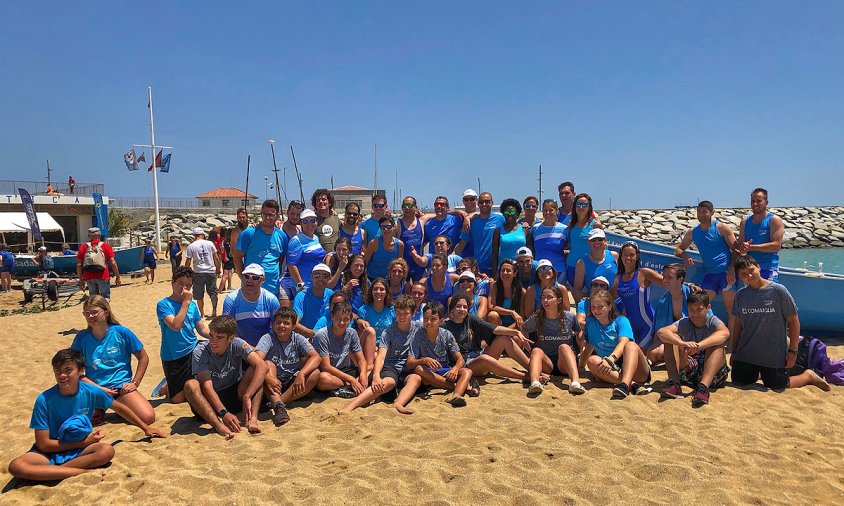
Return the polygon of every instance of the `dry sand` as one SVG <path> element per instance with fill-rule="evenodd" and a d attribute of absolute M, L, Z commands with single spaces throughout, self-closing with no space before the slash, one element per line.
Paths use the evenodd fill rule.
<path fill-rule="evenodd" d="M 456 409 L 445 403 L 441 390 L 411 402 L 417 414 L 403 417 L 381 402 L 345 417 L 334 414 L 348 401 L 318 397 L 312 402 L 293 404 L 290 424 L 278 429 L 264 416 L 260 436 L 242 434 L 227 442 L 193 420 L 187 404 L 169 405 L 156 400 L 157 426 L 172 434 L 167 439 L 145 440 L 140 430 L 109 417 L 104 442 L 116 442 L 116 456 L 110 467 L 52 485 L 21 484 L 7 473 L 6 463 L 32 446 L 33 434 L 28 425 L 35 396 L 54 384 L 49 360 L 56 350 L 68 346 L 76 332 L 85 326 L 80 304 L 54 312 L 2 318 L 4 352 L 0 353 L 0 390 L 6 415 L 0 419 L 3 504 L 137 503 L 150 504 L 314 503 L 319 504 L 352 503 L 631 504 L 647 503 L 758 504 L 844 504 L 844 389 L 835 386 L 830 394 L 811 387 L 780 393 L 725 388 L 712 394 L 711 405 L 693 411 L 688 399 L 659 402 L 657 393 L 610 402 L 610 389 L 585 382 L 587 394 L 574 398 L 555 380 L 538 399 L 529 399 L 522 385 L 490 378 L 478 399 L 470 399 L 468 407 Z M 129 284 L 112 290 L 114 314 L 138 335 L 152 359 L 141 389 L 146 395 L 163 376 L 159 356 L 160 332 L 155 316 L 155 302 L 169 293 L 169 283 L 124 279 Z M 844 340 L 836 340 L 828 350 L 834 358 L 844 358 Z M 0 299 L 3 308 L 17 307 L 20 291 Z M 159 267 L 160 280 L 169 278 L 169 266 Z M 663 370 L 655 372 L 657 387 L 667 377 Z"/>

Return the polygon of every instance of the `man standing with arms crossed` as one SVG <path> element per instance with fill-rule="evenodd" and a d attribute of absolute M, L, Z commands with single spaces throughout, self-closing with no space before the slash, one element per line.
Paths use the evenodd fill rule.
<path fill-rule="evenodd" d="M 759 262 L 762 278 L 772 281 L 778 282 L 778 253 L 782 246 L 784 230 L 784 223 L 780 217 L 768 211 L 768 192 L 763 188 L 755 188 L 751 194 L 751 215 L 745 217 L 740 224 L 737 252 L 742 255 L 748 254 Z"/>

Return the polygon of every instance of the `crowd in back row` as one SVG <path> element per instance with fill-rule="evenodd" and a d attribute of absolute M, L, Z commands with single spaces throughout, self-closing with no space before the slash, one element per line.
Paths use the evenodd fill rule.
<path fill-rule="evenodd" d="M 743 221 L 738 235 L 713 217 L 713 206 L 704 200 L 697 208 L 699 225 L 688 230 L 675 253 L 690 264 L 686 249 L 694 241 L 703 259 L 705 275 L 699 287 L 686 283 L 684 263 L 667 264 L 660 272 L 641 266 L 637 243 L 627 241 L 618 253 L 610 250 L 588 194 L 576 194 L 570 182 L 559 186 L 560 200 L 505 199 L 495 214 L 490 193 L 464 192 L 464 210 L 452 211 L 445 197 L 435 199 L 433 214 L 421 214 L 413 197 L 403 199 L 401 217 L 388 215 L 384 197 L 372 197 L 372 215 L 363 221 L 358 205 L 348 204 L 341 223 L 328 190 L 316 190 L 309 210 L 300 202 L 291 202 L 282 223 L 277 202 L 265 200 L 258 223 L 251 227 L 245 210 L 238 211 L 238 227 L 222 233 L 215 245 L 200 228 L 184 253 L 186 266 L 180 266 L 178 243 L 168 253 L 174 263 L 171 294 L 156 304 L 162 336 L 160 354 L 166 379 L 155 389 L 174 403 L 189 401 L 193 413 L 229 439 L 243 427 L 260 433 L 257 414 L 270 409 L 276 426 L 290 421 L 286 405 L 316 389 L 350 400 L 346 413 L 382 397 L 389 398 L 400 413 L 413 413 L 407 405 L 419 388 L 434 387 L 452 391 L 447 400 L 457 408 L 481 392 L 477 378 L 490 374 L 522 381 L 532 396 L 541 394 L 550 375 L 569 376 L 569 393 L 584 394 L 579 374 L 587 370 L 596 382 L 611 384 L 613 399 L 651 392 L 651 366 L 664 362 L 670 379 L 660 394 L 666 398 L 684 398 L 681 384 L 693 388 L 692 406 L 707 405 L 711 390 L 723 386 L 730 374 L 734 385 L 751 385 L 759 380 L 774 391 L 813 384 L 827 391 L 830 386 L 811 369 L 795 369 L 799 331 L 798 308 L 785 287 L 776 283 L 777 252 L 782 239 L 782 220 L 767 211 L 767 192 L 758 188 L 751 193 L 752 214 Z M 98 421 L 108 407 L 154 436 L 155 411 L 138 389 L 150 359 L 132 331 L 118 324 L 106 297 L 92 295 L 83 306 L 88 327 L 52 361 L 58 385 L 37 398 L 31 425 L 36 433 L 36 446 L 9 466 L 15 476 L 43 479 L 72 475 L 109 460 L 114 452 L 99 445 L 98 432 L 88 428 L 84 439 L 66 444 L 60 437 L 75 412 Z M 218 317 L 217 279 L 225 269 L 240 276 L 242 287 L 227 294 Z M 730 315 L 729 327 L 712 314 L 710 302 L 720 292 Z M 652 305 L 650 286 L 662 285 L 667 293 Z M 210 325 L 203 320 L 205 291 L 211 301 Z M 525 370 L 514 369 L 499 359 L 505 354 Z M 745 286 L 736 292 L 736 273 Z M 728 348 L 732 350 L 730 366 L 725 362 Z M 131 354 L 139 360 L 133 373 Z M 62 471 L 48 466 L 65 463 Z"/>

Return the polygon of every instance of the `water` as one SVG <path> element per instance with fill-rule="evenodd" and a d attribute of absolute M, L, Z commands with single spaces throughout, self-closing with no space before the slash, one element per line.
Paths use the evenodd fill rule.
<path fill-rule="evenodd" d="M 808 262 L 807 268 L 812 271 L 818 271 L 818 262 L 823 262 L 823 272 L 844 274 L 844 248 L 803 248 L 801 249 L 784 249 L 779 252 L 779 260 L 780 266 L 799 268 L 804 267 L 804 262 Z"/>

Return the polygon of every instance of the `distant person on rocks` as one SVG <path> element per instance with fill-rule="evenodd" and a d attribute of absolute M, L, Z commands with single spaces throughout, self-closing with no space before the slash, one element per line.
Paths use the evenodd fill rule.
<path fill-rule="evenodd" d="M 261 337 L 271 331 L 271 318 L 282 305 L 273 293 L 261 287 L 265 278 L 263 268 L 257 264 L 249 264 L 242 272 L 242 287 L 229 293 L 224 300 L 222 313 L 234 318 L 237 323 L 237 335 L 252 346 L 256 346 Z M 284 303 L 289 307 L 290 301 L 285 299 Z"/>
<path fill-rule="evenodd" d="M 288 299 L 286 291 L 280 296 L 280 272 L 281 260 L 287 255 L 289 242 L 288 237 L 275 224 L 280 210 L 278 202 L 273 199 L 267 199 L 261 206 L 261 219 L 258 225 L 247 228 L 239 234 L 236 250 L 233 252 L 236 270 L 241 275 L 244 264 L 258 264 L 263 268 L 265 277 L 264 288 L 284 300 Z"/>
<path fill-rule="evenodd" d="M 216 277 L 221 273 L 221 264 L 219 255 L 213 243 L 207 240 L 205 232 L 200 226 L 193 230 L 195 239 L 186 250 L 186 267 L 193 267 L 194 271 L 193 280 L 193 295 L 201 315 L 206 316 L 204 312 L 204 296 L 206 289 L 212 304 L 212 318 L 217 316 L 217 294 Z"/>
<path fill-rule="evenodd" d="M 311 201 L 312 207 L 316 213 L 317 217 L 317 225 L 316 234 L 322 247 L 325 252 L 333 251 L 335 242 L 338 237 L 341 224 L 338 216 L 334 211 L 334 205 L 335 201 L 333 196 L 329 190 L 324 188 L 319 188 L 312 193 Z"/>
<path fill-rule="evenodd" d="M 741 221 L 738 242 L 738 253 L 752 256 L 760 264 L 760 275 L 767 280 L 778 282 L 778 253 L 782 246 L 784 231 L 783 219 L 768 210 L 768 192 L 763 188 L 755 188 L 750 196 L 752 214 L 747 216 Z"/>
<path fill-rule="evenodd" d="M 116 287 L 121 285 L 120 273 L 114 257 L 114 253 L 110 245 L 100 240 L 101 233 L 99 228 L 93 227 L 88 229 L 88 242 L 81 245 L 77 255 L 77 274 L 80 280 L 79 285 L 81 290 L 87 287 L 89 295 L 101 295 L 110 301 L 110 275 L 108 267 L 110 266 L 114 273 Z"/>
<path fill-rule="evenodd" d="M 172 272 L 181 265 L 183 253 L 182 250 L 181 245 L 177 237 L 171 235 L 170 241 L 166 250 L 165 251 L 165 258 L 169 258 L 171 265 Z"/>

